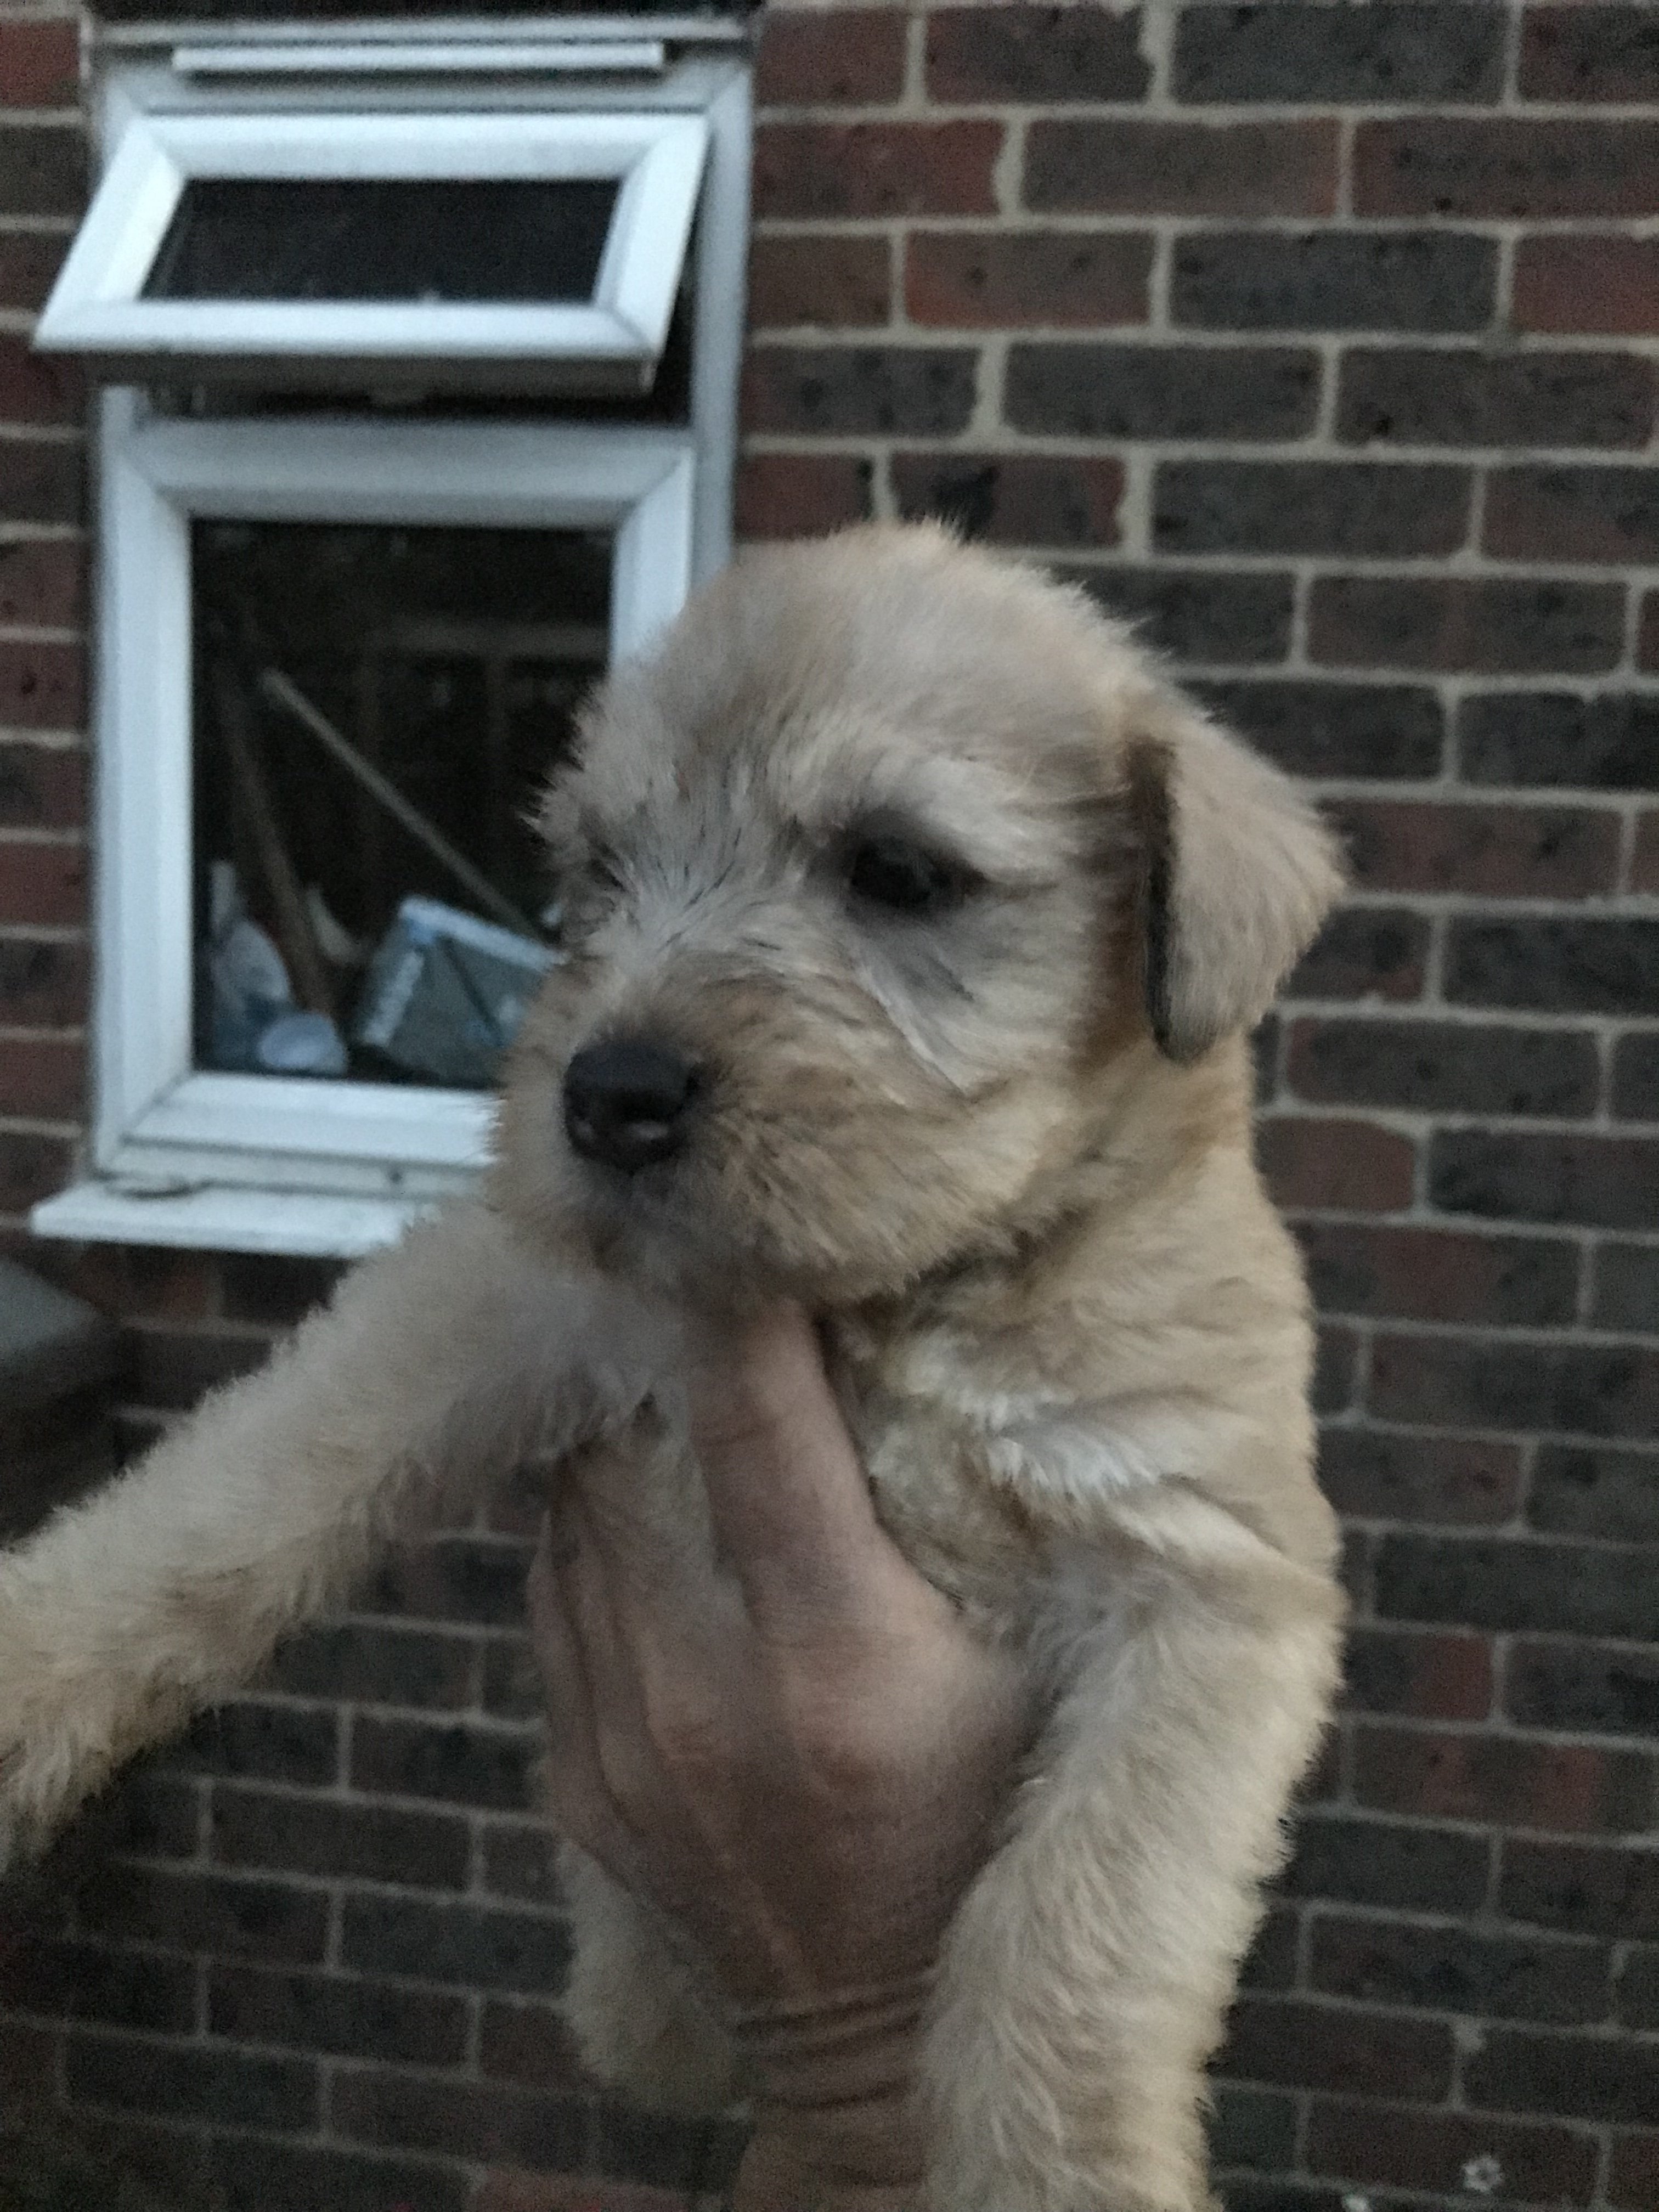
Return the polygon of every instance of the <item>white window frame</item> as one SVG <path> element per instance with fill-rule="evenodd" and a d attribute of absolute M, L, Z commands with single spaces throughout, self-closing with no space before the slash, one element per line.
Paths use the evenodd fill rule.
<path fill-rule="evenodd" d="M 488 367 L 588 387 L 647 383 L 665 343 L 689 239 L 709 137 L 702 117 L 669 112 L 334 112 L 139 113 L 128 121 L 39 323 L 37 344 L 142 367 L 203 360 L 265 377 L 293 364 L 444 362 L 474 371 Z M 197 179 L 617 179 L 619 189 L 589 304 L 248 301 L 144 298 L 143 290 L 185 191 Z"/>

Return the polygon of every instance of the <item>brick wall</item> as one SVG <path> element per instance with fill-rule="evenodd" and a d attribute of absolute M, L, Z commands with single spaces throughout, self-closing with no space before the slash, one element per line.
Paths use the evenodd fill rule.
<path fill-rule="evenodd" d="M 1349 841 L 1356 887 L 1262 1036 L 1262 1159 L 1306 1242 L 1322 1316 L 1325 1480 L 1346 1519 L 1357 1616 L 1344 1720 L 1309 1799 L 1218 2076 L 1216 2151 L 1234 2212 L 1659 2206 L 1659 478 L 1651 467 L 1659 283 L 1659 5 L 1169 4 L 850 8 L 775 14 L 763 33 L 741 527 L 757 538 L 926 510 L 1040 556 L 1139 618 L 1205 696 L 1323 794 Z M 99 2144 L 233 2207 L 463 2208 L 479 2175 L 490 2212 L 595 2200 L 527 2177 L 573 2170 L 632 2183 L 605 2203 L 657 2210 L 717 2179 L 730 2142 L 686 2137 L 582 2094 L 548 2011 L 562 1946 L 521 1778 L 529 1740 L 518 1628 L 524 1521 L 511 1507 L 392 1564 L 349 1619 L 293 1646 L 271 1679 L 125 1788 L 5 1923 L 0 2098 L 62 2104 Z M 70 26 L 11 9 L 0 31 L 0 1214 L 11 1223 L 62 1176 L 79 1122 L 83 1006 L 78 396 L 21 343 L 82 191 Z M 242 1365 L 322 1287 L 326 1270 L 242 1260 L 37 1250 L 128 1320 L 138 1358 L 134 1433 Z"/>

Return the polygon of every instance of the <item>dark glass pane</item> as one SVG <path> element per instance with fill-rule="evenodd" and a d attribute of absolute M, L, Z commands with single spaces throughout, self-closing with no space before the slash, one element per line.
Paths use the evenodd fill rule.
<path fill-rule="evenodd" d="M 196 1057 L 204 1067 L 477 1087 L 488 1084 L 544 966 L 557 924 L 538 844 L 526 820 L 549 769 L 568 745 L 575 707 L 605 665 L 613 547 L 608 536 L 572 532 L 296 525 L 198 520 L 192 534 L 195 663 Z"/>
<path fill-rule="evenodd" d="M 147 298 L 245 301 L 584 302 L 591 300 L 618 190 L 617 179 L 447 179 L 383 178 L 365 179 L 197 179 L 187 184 L 143 288 Z"/>

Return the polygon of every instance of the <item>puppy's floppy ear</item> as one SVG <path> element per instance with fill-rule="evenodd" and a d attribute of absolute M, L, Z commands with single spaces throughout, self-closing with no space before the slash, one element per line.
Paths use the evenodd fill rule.
<path fill-rule="evenodd" d="M 1142 724 L 1127 756 L 1130 794 L 1142 847 L 1140 935 L 1146 1008 L 1155 1038 L 1166 1055 L 1182 1063 L 1194 1060 L 1224 1036 L 1253 1026 L 1317 928 L 1343 884 L 1335 844 L 1313 810 L 1287 778 L 1186 704 L 1165 696 Z"/>

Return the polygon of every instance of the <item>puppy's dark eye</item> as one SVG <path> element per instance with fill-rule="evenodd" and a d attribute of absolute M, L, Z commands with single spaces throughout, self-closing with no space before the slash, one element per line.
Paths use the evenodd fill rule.
<path fill-rule="evenodd" d="M 845 878 L 851 890 L 860 898 L 894 913 L 913 915 L 932 915 L 957 902 L 966 892 L 969 879 L 961 868 L 942 856 L 899 836 L 883 834 L 861 837 L 848 850 Z"/>

